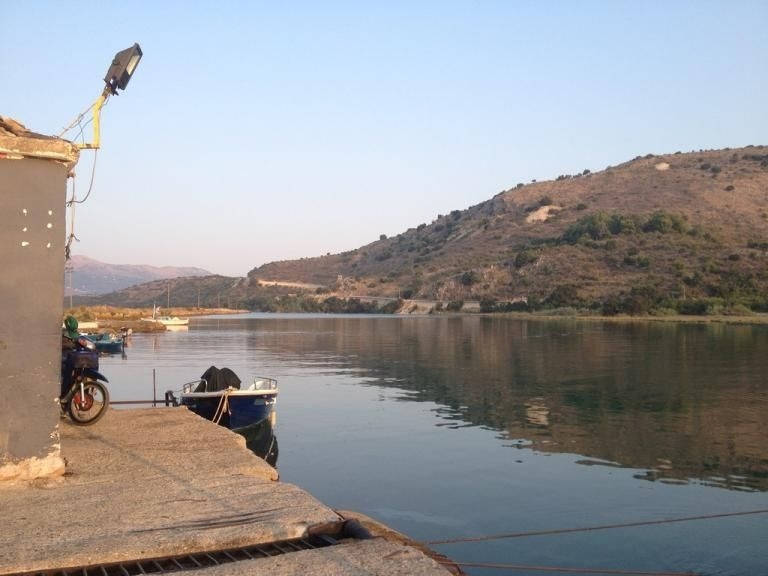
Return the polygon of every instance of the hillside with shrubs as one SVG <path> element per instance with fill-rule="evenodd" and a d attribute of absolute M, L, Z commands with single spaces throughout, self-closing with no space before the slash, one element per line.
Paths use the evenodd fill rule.
<path fill-rule="evenodd" d="M 323 285 L 323 290 L 342 296 L 396 296 L 449 302 L 480 300 L 484 310 L 584 309 L 604 314 L 721 314 L 744 314 L 768 311 L 768 147 L 750 146 L 745 148 L 645 156 L 595 173 L 589 170 L 543 182 L 520 183 L 475 206 L 441 215 L 393 237 L 384 236 L 358 249 L 320 257 L 270 263 L 251 270 L 246 281 L 253 286 L 266 279 Z"/>

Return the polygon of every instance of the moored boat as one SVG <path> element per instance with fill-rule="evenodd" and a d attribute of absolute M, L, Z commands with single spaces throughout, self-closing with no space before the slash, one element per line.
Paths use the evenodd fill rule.
<path fill-rule="evenodd" d="M 161 323 L 166 326 L 187 326 L 189 323 L 189 319 L 185 318 L 172 317 L 168 316 L 161 316 L 155 318 L 155 322 Z"/>
<path fill-rule="evenodd" d="M 202 417 L 235 431 L 251 426 L 270 417 L 275 405 L 278 392 L 277 382 L 272 378 L 257 377 L 249 384 L 242 386 L 242 382 L 233 371 L 227 368 L 219 369 L 212 365 L 199 379 L 184 385 L 179 396 L 179 403 Z"/>
<path fill-rule="evenodd" d="M 109 354 L 119 354 L 123 352 L 124 344 L 123 338 L 109 333 L 103 333 L 99 334 L 90 334 L 86 337 L 93 342 L 98 352 Z"/>
<path fill-rule="evenodd" d="M 167 327 L 172 326 L 186 326 L 190 323 L 188 318 L 183 318 L 167 316 L 157 316 L 157 312 L 159 312 L 160 308 L 156 306 L 153 306 L 153 314 L 151 318 L 141 318 L 141 321 L 160 323 Z"/>

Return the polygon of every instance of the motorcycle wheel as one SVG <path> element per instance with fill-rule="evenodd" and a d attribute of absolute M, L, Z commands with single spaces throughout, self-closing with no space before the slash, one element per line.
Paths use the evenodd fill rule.
<path fill-rule="evenodd" d="M 109 395 L 106 387 L 97 381 L 88 379 L 83 384 L 83 388 L 85 393 L 82 397 L 79 389 L 71 398 L 66 407 L 68 413 L 73 423 L 84 426 L 93 424 L 99 420 L 106 412 L 109 404 Z"/>

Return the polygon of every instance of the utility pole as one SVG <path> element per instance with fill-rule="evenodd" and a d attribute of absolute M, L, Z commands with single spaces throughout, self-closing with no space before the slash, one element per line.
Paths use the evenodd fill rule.
<path fill-rule="evenodd" d="M 200 288 L 198 285 L 198 290 L 197 305 L 198 310 L 200 307 Z"/>
<path fill-rule="evenodd" d="M 167 308 L 170 309 L 170 282 L 168 282 L 167 287 Z"/>
<path fill-rule="evenodd" d="M 68 262 L 69 282 L 69 308 L 72 309 L 73 307 L 73 266 L 71 262 Z"/>

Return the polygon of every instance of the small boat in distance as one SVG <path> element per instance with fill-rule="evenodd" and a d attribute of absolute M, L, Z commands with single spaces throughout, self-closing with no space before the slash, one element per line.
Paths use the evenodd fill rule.
<path fill-rule="evenodd" d="M 88 334 L 86 337 L 94 343 L 97 351 L 106 354 L 119 354 L 123 352 L 124 345 L 124 341 L 123 337 L 108 333 L 97 333 L 93 334 Z"/>
<path fill-rule="evenodd" d="M 165 394 L 175 404 L 180 404 L 202 417 L 235 431 L 252 426 L 272 416 L 278 392 L 277 382 L 272 378 L 255 377 L 251 383 L 241 387 L 241 379 L 229 368 L 219 369 L 212 365 L 205 372 L 200 379 L 184 384 L 178 399 L 171 391 Z"/>
<path fill-rule="evenodd" d="M 154 305 L 153 310 L 153 314 L 151 318 L 141 318 L 141 321 L 153 322 L 162 324 L 167 327 L 170 326 L 186 326 L 190 323 L 188 318 L 184 318 L 165 316 L 157 316 L 157 312 L 159 312 L 160 308 Z"/>
<path fill-rule="evenodd" d="M 185 318 L 172 317 L 168 316 L 160 316 L 154 320 L 166 326 L 187 326 L 189 323 L 189 319 Z"/>

